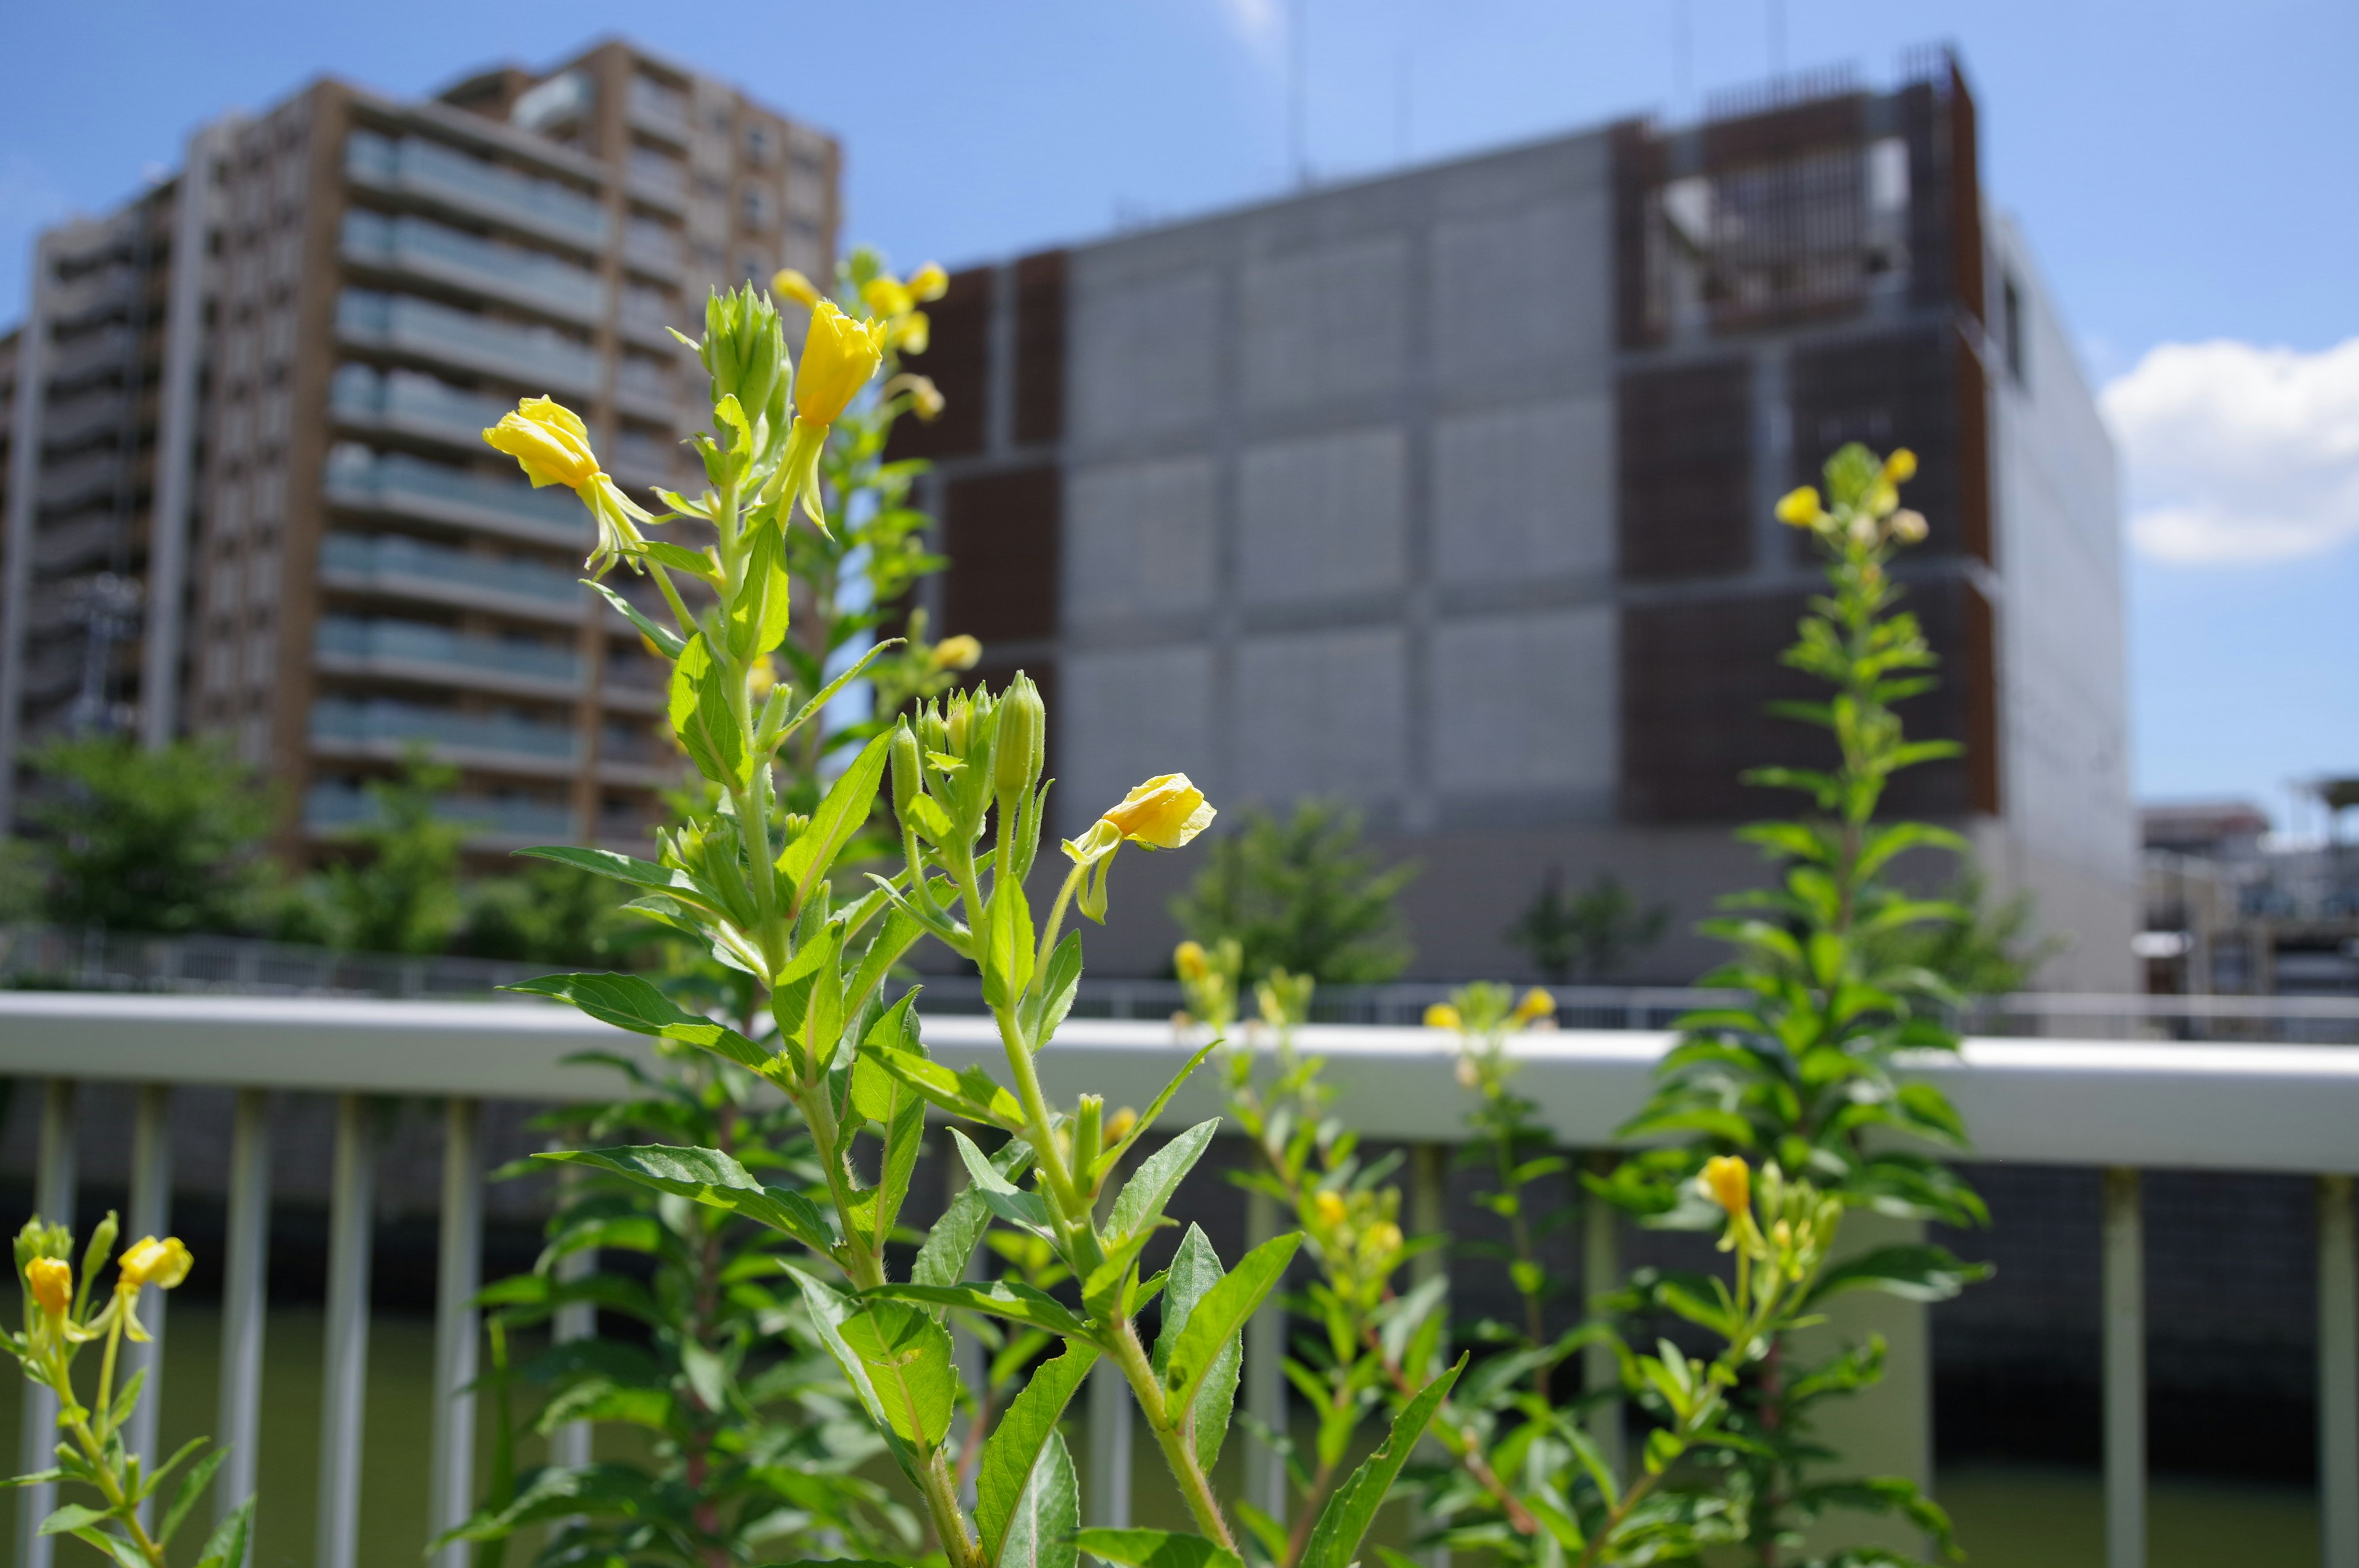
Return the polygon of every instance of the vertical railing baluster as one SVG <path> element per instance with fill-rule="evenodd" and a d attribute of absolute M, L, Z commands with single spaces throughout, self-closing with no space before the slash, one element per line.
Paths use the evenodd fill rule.
<path fill-rule="evenodd" d="M 591 1422 L 581 1420 L 564 1423 L 549 1435 L 549 1464 L 568 1468 L 580 1468 L 592 1462 L 593 1429 Z M 559 1307 L 553 1318 L 552 1336 L 556 1344 L 568 1344 L 596 1337 L 596 1307 L 590 1302 L 570 1302 Z M 555 1273 L 560 1285 L 580 1282 L 596 1271 L 598 1258 L 596 1249 L 582 1249 L 567 1253 L 556 1265 Z M 582 1180 L 582 1167 L 567 1163 L 560 1168 L 558 1197 L 560 1204 L 571 1202 L 574 1188 Z M 550 1150 L 563 1149 L 562 1141 L 551 1141 Z"/>
<path fill-rule="evenodd" d="M 170 1231 L 171 1156 L 169 1123 L 172 1092 L 168 1086 L 153 1083 L 140 1087 L 135 1111 L 127 1237 L 165 1236 Z M 149 1342 L 127 1345 L 126 1376 L 146 1372 L 143 1392 L 124 1434 L 131 1453 L 141 1455 L 151 1465 L 161 1462 L 157 1442 L 168 1295 L 164 1290 L 144 1290 L 138 1307 L 139 1317 L 150 1335 Z M 143 1501 L 138 1511 L 143 1522 L 152 1519 L 153 1507 Z"/>
<path fill-rule="evenodd" d="M 216 1521 L 254 1494 L 258 1473 L 259 1403 L 266 1314 L 266 1271 L 270 1211 L 270 1091 L 246 1087 L 237 1092 L 234 1116 L 226 1213 L 223 1336 L 215 1438 L 227 1454 L 212 1487 Z"/>
<path fill-rule="evenodd" d="M 353 1568 L 356 1560 L 363 1430 L 365 1401 L 374 1183 L 373 1108 L 366 1096 L 351 1092 L 339 1097 L 332 1201 L 315 1568 Z"/>
<path fill-rule="evenodd" d="M 1582 1196 L 1583 1232 L 1583 1292 L 1590 1302 L 1620 1284 L 1619 1217 L 1614 1206 L 1592 1192 Z M 1609 1467 L 1617 1476 L 1625 1475 L 1624 1402 L 1618 1393 L 1593 1405 L 1588 1420 L 1589 1435 Z M 1620 1390 L 1620 1366 L 1610 1346 L 1594 1342 L 1582 1349 L 1583 1388 L 1588 1390 Z M 1615 1157 L 1611 1152 L 1602 1151 L 1592 1153 L 1589 1163 L 1601 1176 L 1612 1170 Z"/>
<path fill-rule="evenodd" d="M 438 1280 L 429 1509 L 429 1531 L 436 1536 L 464 1522 L 473 1510 L 475 1400 L 472 1389 L 478 1368 L 480 1322 L 474 1299 L 480 1286 L 483 1196 L 480 1147 L 481 1101 L 455 1096 L 447 1100 Z M 436 1555 L 440 1568 L 466 1568 L 473 1548 L 456 1541 Z"/>
<path fill-rule="evenodd" d="M 1287 1387 L 1282 1365 L 1286 1351 L 1287 1314 L 1277 1291 L 1272 1291 L 1249 1321 L 1245 1336 L 1245 1373 L 1247 1412 L 1280 1438 L 1288 1431 Z M 1288 1517 L 1288 1485 L 1283 1454 L 1256 1440 L 1246 1450 L 1248 1500 L 1282 1524 Z M 1247 1190 L 1245 1246 L 1248 1250 L 1275 1238 L 1279 1230 L 1276 1200 L 1265 1192 Z"/>
<path fill-rule="evenodd" d="M 1101 1358 L 1088 1376 L 1087 1436 L 1090 1461 L 1088 1509 L 1082 1523 L 1093 1528 L 1126 1529 L 1131 1523 L 1133 1412 L 1131 1390 L 1121 1369 L 1109 1358 Z"/>
<path fill-rule="evenodd" d="M 2106 1536 L 2105 1568 L 2146 1568 L 2146 1467 L 2145 1307 L 2142 1211 L 2139 1172 L 2129 1168 L 2109 1168 L 2103 1173 L 2103 1400 Z"/>
<path fill-rule="evenodd" d="M 1438 1309 L 1443 1327 L 1439 1349 L 1446 1363 L 1450 1348 L 1447 1253 L 1449 1146 L 1426 1142 L 1413 1147 L 1410 1164 L 1410 1234 L 1438 1238 L 1442 1244 L 1419 1255 L 1412 1263 L 1412 1276 L 1419 1286 L 1437 1279 L 1443 1280 L 1443 1299 Z M 1451 1555 L 1449 1547 L 1438 1544 L 1422 1554 L 1428 1568 L 1450 1568 Z M 1433 1521 L 1419 1509 L 1412 1511 L 1412 1535 L 1428 1529 Z M 1430 1457 L 1444 1452 L 1429 1437 L 1422 1444 Z"/>
<path fill-rule="evenodd" d="M 2319 1480 L 2322 1568 L 2359 1568 L 2359 1245 L 2354 1245 L 2354 1178 L 2348 1174 L 2320 1176 L 2317 1194 L 2319 1292 Z"/>
<path fill-rule="evenodd" d="M 45 1082 L 40 1119 L 36 1184 L 36 1210 L 45 1221 L 71 1226 L 74 1223 L 78 1176 L 78 1088 L 71 1079 L 53 1078 Z M 53 1395 L 27 1382 L 22 1388 L 19 1475 L 53 1468 L 58 1413 Z M 58 1505 L 56 1484 L 41 1483 L 16 1489 L 16 1562 L 19 1568 L 50 1568 L 55 1537 L 38 1534 L 38 1526 Z M 71 1260 L 80 1267 L 78 1251 Z"/>

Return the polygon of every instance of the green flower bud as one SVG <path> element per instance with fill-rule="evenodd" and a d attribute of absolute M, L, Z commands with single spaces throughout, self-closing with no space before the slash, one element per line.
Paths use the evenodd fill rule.
<path fill-rule="evenodd" d="M 715 293 L 708 297 L 704 340 L 698 345 L 700 358 L 709 373 L 711 400 L 717 405 L 723 396 L 734 396 L 749 421 L 767 416 L 772 440 L 783 438 L 787 427 L 788 359 L 781 321 L 769 297 L 750 286 L 725 293 Z"/>
<path fill-rule="evenodd" d="M 911 805 L 922 788 L 922 757 L 918 739 L 906 719 L 897 724 L 888 749 L 893 806 L 897 819 L 908 824 Z"/>
<path fill-rule="evenodd" d="M 1046 710 L 1036 686 L 1020 671 L 1003 694 L 999 706 L 995 767 L 995 789 L 999 795 L 1027 795 L 1039 777 L 1044 765 Z"/>

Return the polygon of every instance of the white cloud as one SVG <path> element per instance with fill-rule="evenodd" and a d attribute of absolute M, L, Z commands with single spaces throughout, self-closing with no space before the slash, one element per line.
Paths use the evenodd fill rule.
<path fill-rule="evenodd" d="M 2318 554 L 2359 535 L 2359 336 L 2325 351 L 2309 353 L 2231 341 L 2160 345 L 2105 387 L 2100 401 L 2126 461 L 2131 499 L 2130 536 L 2143 555 L 2174 564 L 2259 563 Z"/>
<path fill-rule="evenodd" d="M 1273 58 L 1283 43 L 1284 22 L 1278 0 L 1217 0 L 1218 8 L 1241 40 L 1257 55 Z"/>

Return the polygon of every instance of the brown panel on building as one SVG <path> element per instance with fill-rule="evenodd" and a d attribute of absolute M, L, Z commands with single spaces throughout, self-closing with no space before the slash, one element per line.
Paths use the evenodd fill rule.
<path fill-rule="evenodd" d="M 1880 454 L 1905 446 L 1919 458 L 1919 474 L 1902 489 L 1904 502 L 1928 518 L 1930 537 L 1911 557 L 1951 555 L 1967 548 L 1977 526 L 1988 549 L 1986 477 L 1979 524 L 1967 518 L 1960 476 L 1968 457 L 1962 436 L 1960 364 L 1968 354 L 1953 328 L 1930 326 L 1883 335 L 1796 347 L 1789 362 L 1793 465 L 1789 483 L 1819 483 L 1824 460 L 1844 443 L 1859 441 Z M 1807 535 L 1795 535 L 1797 558 L 1810 558 L 1813 549 Z M 1986 476 L 1987 452 L 1977 458 Z"/>
<path fill-rule="evenodd" d="M 1705 170 L 1714 172 L 1746 164 L 1791 158 L 1813 152 L 1860 145 L 1864 139 L 1865 93 L 1850 93 L 1780 107 L 1756 114 L 1707 123 L 1702 129 Z"/>
<path fill-rule="evenodd" d="M 1626 349 L 1649 346 L 1661 341 L 1666 306 L 1649 298 L 1658 281 L 1648 265 L 1650 210 L 1665 169 L 1663 145 L 1642 120 L 1625 120 L 1611 127 L 1614 181 L 1615 297 L 1618 344 Z"/>
<path fill-rule="evenodd" d="M 1991 514 L 1989 409 L 1985 373 L 1977 351 L 1961 334 L 1952 348 L 1956 371 L 1957 420 L 1957 504 L 1959 548 L 1988 564 L 1995 565 Z"/>
<path fill-rule="evenodd" d="M 1975 106 L 1954 57 L 1949 60 L 1947 92 L 1951 218 L 1951 267 L 1958 301 L 1977 321 L 1986 321 L 1984 269 L 1984 254 L 1981 214 L 1978 164 L 1978 134 Z"/>
<path fill-rule="evenodd" d="M 1997 642 L 1994 607 L 1971 581 L 1962 580 L 1956 584 L 1962 621 L 1958 667 L 1951 678 L 1962 687 L 1966 773 L 1969 800 L 1973 810 L 1996 816 L 2001 806 L 2000 732 L 1997 669 Z"/>
<path fill-rule="evenodd" d="M 1621 814 L 1625 821 L 1657 824 L 1736 821 L 1788 813 L 1802 797 L 1743 784 L 1745 771 L 1762 766 L 1829 767 L 1836 761 L 1833 741 L 1824 731 L 1765 711 L 1773 700 L 1823 700 L 1825 685 L 1779 663 L 1779 654 L 1793 640 L 1805 606 L 1800 595 L 1758 595 L 1625 607 L 1621 615 Z M 1913 589 L 1906 599 L 1942 661 L 1933 690 L 1904 701 L 1899 708 L 1909 740 L 1973 740 L 1971 714 L 1979 691 L 1995 729 L 1995 696 L 1967 630 L 1966 584 L 1956 580 Z M 1956 818 L 1983 803 L 1965 760 L 1920 764 L 1897 775 L 1885 798 L 1883 815 Z M 1977 760 L 1995 755 L 1983 744 Z"/>
<path fill-rule="evenodd" d="M 1064 408 L 1068 254 L 1059 249 L 1025 257 L 1016 263 L 1016 308 L 1013 438 L 1018 445 L 1052 444 L 1062 438 Z"/>
<path fill-rule="evenodd" d="M 1619 568 L 1625 581 L 1655 581 L 1717 576 L 1744 571 L 1752 563 L 1751 362 L 1741 358 L 1624 374 L 1617 392 Z"/>
<path fill-rule="evenodd" d="M 940 459 L 975 455 L 984 449 L 987 422 L 990 323 L 995 268 L 980 267 L 951 274 L 945 296 L 926 307 L 930 327 L 928 351 L 907 358 L 907 369 L 930 377 L 944 397 L 946 407 L 939 418 L 928 424 L 911 416 L 897 421 L 889 449 L 892 459 Z"/>
<path fill-rule="evenodd" d="M 943 579 L 943 618 L 937 635 L 971 634 L 991 644 L 1053 638 L 1058 629 L 1060 470 L 1052 464 L 962 478 L 947 486 L 942 527 L 943 547 L 951 562 Z"/>

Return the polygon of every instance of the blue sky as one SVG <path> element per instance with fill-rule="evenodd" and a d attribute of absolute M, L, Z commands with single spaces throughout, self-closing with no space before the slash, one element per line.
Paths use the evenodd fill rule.
<path fill-rule="evenodd" d="M 1304 156 L 1315 177 L 1334 179 L 1545 135 L 1626 113 L 1692 115 L 1711 91 L 1788 69 L 1851 62 L 1883 81 L 1907 46 L 1946 38 L 1960 44 L 1983 109 L 1986 186 L 2023 223 L 2123 435 L 2130 465 L 2133 741 L 2142 794 L 2250 794 L 2283 814 L 2288 779 L 2359 768 L 2359 353 L 2329 351 L 2359 335 L 2358 7 L 2344 0 L 2058 0 L 1934 4 L 1824 0 L 908 0 L 891 5 L 490 6 L 421 0 L 386 7 L 277 4 L 47 5 L 0 0 L 0 33 L 26 70 L 0 98 L 0 302 L 21 299 L 25 246 L 35 226 L 127 195 L 148 169 L 176 162 L 187 131 L 226 107 L 265 105 L 321 70 L 411 94 L 505 57 L 545 64 L 603 31 L 627 32 L 843 135 L 849 150 L 850 232 L 908 262 L 979 258 L 1274 194 L 1293 179 L 1287 92 L 1292 21 L 1303 17 Z"/>

